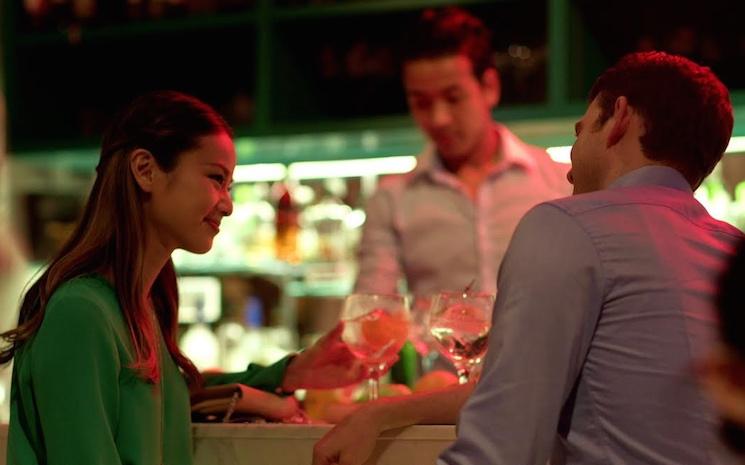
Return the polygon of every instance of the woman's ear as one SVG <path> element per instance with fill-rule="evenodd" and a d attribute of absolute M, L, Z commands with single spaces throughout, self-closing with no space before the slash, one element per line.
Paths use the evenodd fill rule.
<path fill-rule="evenodd" d="M 130 169 L 135 180 L 142 190 L 149 193 L 152 192 L 155 178 L 159 169 L 156 161 L 150 151 L 143 149 L 135 149 L 130 155 Z"/>

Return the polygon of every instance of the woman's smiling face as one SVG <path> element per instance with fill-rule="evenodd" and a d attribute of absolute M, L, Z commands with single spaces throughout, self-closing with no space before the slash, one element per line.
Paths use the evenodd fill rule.
<path fill-rule="evenodd" d="M 230 192 L 233 172 L 236 164 L 236 155 L 233 142 L 228 134 L 222 132 L 217 134 L 200 137 L 198 146 L 181 154 L 175 167 L 168 173 L 159 169 L 150 195 L 147 219 L 153 238 L 161 246 L 171 251 L 180 248 L 195 253 L 205 253 L 211 248 L 214 237 L 218 232 L 222 218 L 231 214 L 233 207 Z"/>

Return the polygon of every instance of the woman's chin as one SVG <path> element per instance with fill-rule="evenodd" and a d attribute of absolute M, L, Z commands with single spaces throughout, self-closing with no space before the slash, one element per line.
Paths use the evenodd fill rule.
<path fill-rule="evenodd" d="M 204 254 L 210 251 L 212 247 L 212 241 L 211 239 L 207 242 L 202 242 L 185 245 L 183 249 L 191 253 L 198 254 Z"/>

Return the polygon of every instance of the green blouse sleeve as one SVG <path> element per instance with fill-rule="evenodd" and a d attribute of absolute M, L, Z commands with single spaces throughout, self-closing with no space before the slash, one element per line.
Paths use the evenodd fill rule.
<path fill-rule="evenodd" d="M 67 294 L 52 299 L 47 306 L 43 322 L 33 341 L 31 352 L 32 389 L 37 403 L 44 440 L 47 463 L 51 465 L 88 464 L 113 465 L 121 463 L 115 441 L 115 434 L 118 415 L 118 375 L 121 369 L 117 346 L 112 327 L 103 309 L 89 297 Z"/>
<path fill-rule="evenodd" d="M 294 355 L 289 355 L 266 367 L 256 364 L 250 364 L 245 371 L 241 372 L 233 373 L 211 374 L 205 375 L 205 385 L 210 386 L 234 383 L 241 383 L 259 389 L 266 391 L 275 391 L 282 383 L 287 366 Z"/>

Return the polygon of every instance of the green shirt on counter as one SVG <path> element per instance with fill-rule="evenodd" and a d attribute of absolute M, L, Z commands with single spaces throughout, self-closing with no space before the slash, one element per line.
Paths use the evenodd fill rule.
<path fill-rule="evenodd" d="M 7 460 L 9 465 L 94 465 L 187 465 L 192 463 L 192 446 L 189 395 L 186 383 L 176 364 L 170 357 L 161 338 L 161 380 L 154 384 L 141 379 L 131 368 L 133 352 L 129 333 L 114 288 L 100 276 L 93 275 L 72 279 L 59 287 L 49 300 L 43 322 L 37 334 L 17 351 L 14 358 Z M 238 382 L 266 390 L 274 390 L 281 382 L 289 357 L 269 367 L 250 365 L 245 372 L 225 374 L 209 380 L 210 384 Z"/>

